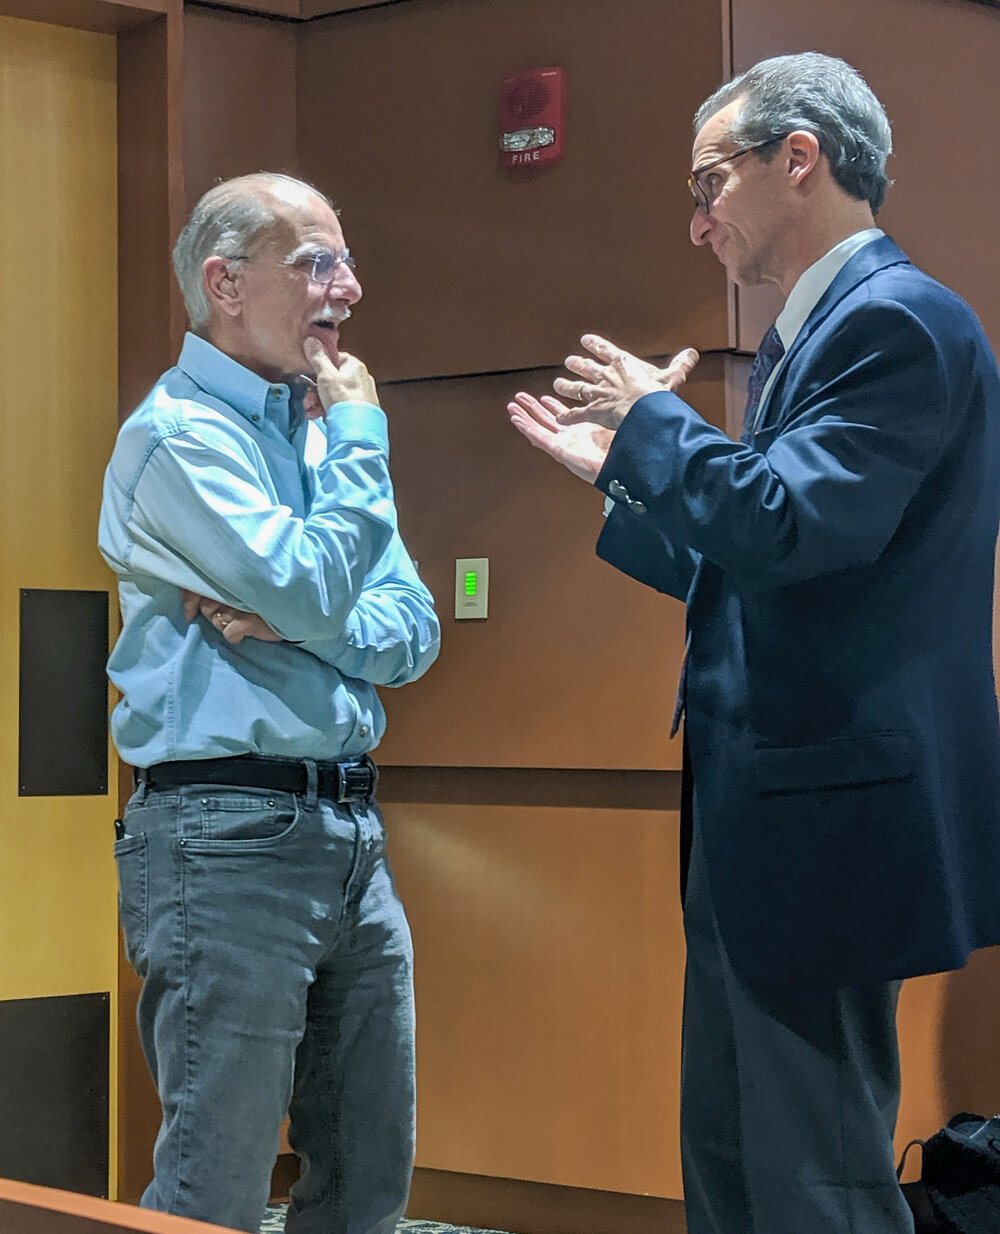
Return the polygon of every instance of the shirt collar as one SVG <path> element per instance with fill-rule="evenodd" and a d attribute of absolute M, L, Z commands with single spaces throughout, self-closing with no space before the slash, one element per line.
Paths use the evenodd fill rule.
<path fill-rule="evenodd" d="M 815 307 L 842 268 L 855 253 L 867 244 L 885 234 L 880 228 L 868 228 L 855 233 L 840 242 L 803 272 L 790 292 L 784 307 L 774 323 L 786 353 Z"/>
<path fill-rule="evenodd" d="M 260 424 L 266 419 L 273 421 L 286 437 L 291 426 L 289 422 L 289 388 L 287 384 L 268 382 L 198 335 L 188 332 L 185 336 L 177 366 L 209 395 L 223 402 L 255 424 Z"/>

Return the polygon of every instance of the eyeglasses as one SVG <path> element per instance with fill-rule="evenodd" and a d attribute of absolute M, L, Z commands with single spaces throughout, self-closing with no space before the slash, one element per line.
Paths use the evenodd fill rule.
<path fill-rule="evenodd" d="M 352 271 L 356 269 L 356 261 L 350 254 L 350 250 L 345 248 L 341 255 L 337 256 L 328 251 L 319 252 L 296 263 L 306 270 L 311 280 L 320 285 L 329 285 L 335 278 L 338 270 L 342 265 Z"/>
<path fill-rule="evenodd" d="M 318 285 L 327 286 L 333 281 L 339 268 L 343 265 L 352 271 L 356 269 L 357 262 L 350 254 L 350 250 L 345 248 L 340 257 L 326 250 L 311 255 L 295 259 L 289 262 L 292 267 L 305 270 L 309 278 Z M 248 261 L 252 259 L 247 255 L 231 255 L 225 259 L 231 261 Z"/>
<path fill-rule="evenodd" d="M 784 140 L 784 134 L 747 146 L 692 171 L 687 178 L 687 183 L 698 207 L 708 215 L 724 184 L 729 173 L 710 176 L 703 183 L 702 178 L 707 173 L 727 162 L 731 162 L 753 151 Z"/>

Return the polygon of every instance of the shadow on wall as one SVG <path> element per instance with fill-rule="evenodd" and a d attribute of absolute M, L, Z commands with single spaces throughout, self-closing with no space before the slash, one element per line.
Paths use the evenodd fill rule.
<path fill-rule="evenodd" d="M 1000 1112 L 1000 1053 L 996 1048 L 1000 1027 L 1000 946 L 974 952 L 965 968 L 947 975 L 942 1009 L 941 1032 L 941 1091 L 944 1107 L 950 1114 L 965 1111 L 991 1116 Z"/>

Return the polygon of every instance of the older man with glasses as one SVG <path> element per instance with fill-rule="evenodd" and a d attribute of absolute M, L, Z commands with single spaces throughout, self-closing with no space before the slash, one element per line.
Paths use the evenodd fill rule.
<path fill-rule="evenodd" d="M 116 831 L 122 920 L 128 957 L 143 979 L 138 1015 L 141 1038 L 164 1111 L 144 1206 L 247 1231 L 260 1229 L 282 1118 L 290 1111 L 290 1144 L 303 1162 L 286 1223 L 289 1234 L 390 1234 L 406 1203 L 414 1149 L 412 954 L 408 927 L 387 863 L 371 753 L 383 734 L 385 717 L 375 686 L 399 686 L 423 674 L 438 653 L 439 629 L 432 602 L 400 540 L 389 473 L 386 419 L 366 366 L 340 349 L 338 332 L 362 294 L 336 212 L 318 191 L 286 176 L 259 174 L 222 183 L 202 197 L 177 241 L 173 260 L 191 323 L 177 366 L 165 373 L 122 428 L 106 474 L 99 546 L 118 576 L 123 625 L 108 671 L 123 696 L 112 719 L 117 750 L 136 770 L 137 788 Z"/>
<path fill-rule="evenodd" d="M 960 967 L 974 948 L 1000 943 L 1000 737 L 991 658 L 991 603 L 1000 500 L 1000 381 L 989 343 L 969 306 L 917 269 L 873 221 L 888 188 L 889 124 L 878 101 L 858 74 L 840 60 L 807 52 L 764 61 L 716 92 L 697 112 L 690 187 L 695 199 L 690 239 L 711 248 L 737 284 L 775 283 L 787 298 L 752 367 L 743 435 L 737 442 L 707 423 L 676 394 L 698 357 L 684 351 L 662 372 L 593 334 L 554 385 L 559 398 L 516 395 L 508 414 L 523 435 L 610 498 L 597 552 L 614 566 L 687 604 L 689 643 L 679 702 L 686 713 L 683 834 L 687 954 L 682 1071 L 682 1151 L 689 1234 L 913 1234 L 913 1219 L 895 1178 L 892 1143 L 900 1086 L 895 1011 L 902 978 Z"/>

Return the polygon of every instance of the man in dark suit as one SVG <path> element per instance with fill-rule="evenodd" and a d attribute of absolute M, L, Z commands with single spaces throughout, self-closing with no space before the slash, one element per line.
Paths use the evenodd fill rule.
<path fill-rule="evenodd" d="M 508 412 L 523 435 L 610 497 L 598 554 L 624 572 L 687 603 L 689 642 L 681 701 L 685 709 L 685 923 L 688 952 L 682 1073 L 682 1141 L 689 1234 L 912 1234 L 913 1221 L 895 1179 L 891 1146 L 900 1089 L 895 1014 L 901 978 L 961 966 L 972 949 L 1000 942 L 1000 737 L 991 653 L 992 582 L 1000 503 L 1000 382 L 991 350 L 970 307 L 919 270 L 873 223 L 888 186 L 889 121 L 865 82 L 844 62 L 808 52 L 764 61 L 715 93 L 694 119 L 692 241 L 709 245 L 738 284 L 776 283 L 788 299 L 754 362 L 743 438 L 734 443 L 675 394 L 698 357 L 685 351 L 662 372 L 592 334 L 554 387 L 562 399 L 517 395 Z"/>

